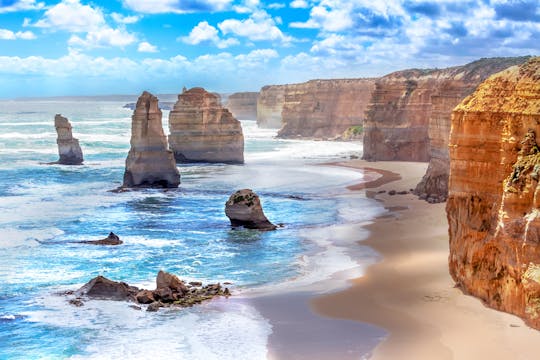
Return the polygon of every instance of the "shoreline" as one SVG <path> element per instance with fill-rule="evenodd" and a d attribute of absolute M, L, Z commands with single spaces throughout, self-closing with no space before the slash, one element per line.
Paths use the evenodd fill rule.
<path fill-rule="evenodd" d="M 540 332 L 529 328 L 517 317 L 485 307 L 478 299 L 463 294 L 455 285 L 448 272 L 448 240 L 445 204 L 429 204 L 412 194 L 389 196 L 388 190 L 407 190 L 415 187 L 425 172 L 428 163 L 400 162 L 367 162 L 360 159 L 332 164 L 379 172 L 382 176 L 374 181 L 362 184 L 367 196 L 382 202 L 391 213 L 376 219 L 372 224 L 365 227 L 370 233 L 367 240 L 359 241 L 360 245 L 370 246 L 383 257 L 379 262 L 368 267 L 363 277 L 350 280 L 350 286 L 345 290 L 312 298 L 309 304 L 315 313 L 331 318 L 353 320 L 367 323 L 386 329 L 389 333 L 388 337 L 376 346 L 371 358 L 376 360 L 385 359 L 532 359 L 537 357 Z M 363 187 L 354 185 L 348 188 L 359 189 Z M 383 190 L 387 193 L 377 193 Z"/>

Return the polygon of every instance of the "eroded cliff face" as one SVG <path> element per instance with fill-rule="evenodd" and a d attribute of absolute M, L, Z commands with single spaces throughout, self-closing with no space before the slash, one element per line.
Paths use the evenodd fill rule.
<path fill-rule="evenodd" d="M 290 85 L 285 89 L 282 113 L 282 127 L 278 133 L 278 137 L 283 138 L 334 138 L 342 134 L 352 126 L 362 126 L 364 121 L 365 113 L 375 86 L 375 79 L 335 79 L 331 80 L 312 80 L 305 83 Z"/>
<path fill-rule="evenodd" d="M 515 58 L 496 58 L 482 59 L 463 66 L 448 70 L 448 76 L 440 81 L 431 97 L 431 115 L 429 119 L 428 128 L 429 147 L 428 152 L 430 160 L 427 171 L 422 180 L 415 189 L 415 194 L 430 202 L 445 202 L 448 195 L 449 160 L 448 145 L 452 110 L 467 96 L 471 94 L 479 84 L 493 74 L 512 66 L 521 64 L 526 61 L 528 57 L 519 57 Z"/>
<path fill-rule="evenodd" d="M 126 160 L 126 166 L 124 176 L 123 187 L 158 187 L 171 188 L 178 187 L 180 180 L 180 175 L 175 163 L 173 154 L 169 149 L 167 139 L 164 133 L 162 125 L 162 113 L 158 106 L 158 99 L 153 95 L 145 91 L 138 99 L 132 118 L 131 147 Z"/>
<path fill-rule="evenodd" d="M 169 126 L 170 132 L 169 141 L 177 162 L 202 162 L 225 163 L 244 163 L 244 139 L 240 122 L 232 116 L 228 109 L 222 107 L 219 96 L 208 92 L 202 88 L 197 87 L 185 91 L 178 96 L 178 100 L 169 115 Z"/>
<path fill-rule="evenodd" d="M 515 66 L 494 75 L 480 85 L 476 91 L 454 109 L 450 137 L 450 171 L 447 210 L 449 225 L 450 247 L 449 266 L 452 277 L 464 291 L 480 298 L 489 306 L 523 317 L 530 326 L 540 329 L 540 187 L 538 182 L 540 178 L 540 85 L 540 58 L 535 58 L 520 66 Z"/>
<path fill-rule="evenodd" d="M 59 156 L 58 164 L 71 165 L 81 165 L 83 162 L 83 154 L 78 139 L 74 138 L 72 132 L 72 127 L 68 119 L 56 113 L 55 118 L 55 127 L 57 134 L 57 141 Z"/>
<path fill-rule="evenodd" d="M 232 114 L 236 119 L 241 120 L 255 120 L 257 117 L 257 102 L 259 94 L 258 92 L 240 92 L 232 94 L 228 97 L 226 107 Z"/>
<path fill-rule="evenodd" d="M 435 158 L 430 171 L 434 176 L 433 181 L 426 184 L 426 188 L 444 186 L 445 181 L 441 181 L 437 176 L 441 168 L 440 160 L 446 157 L 444 144 L 448 133 L 448 121 L 452 108 L 467 95 L 484 79 L 491 74 L 517 63 L 501 61 L 501 66 L 497 65 L 500 59 L 484 59 L 467 65 L 443 69 L 421 70 L 416 69 L 400 71 L 384 76 L 377 81 L 375 90 L 368 108 L 364 125 L 364 160 L 428 161 L 434 153 Z M 433 153 L 430 153 L 430 137 L 433 141 Z"/>
<path fill-rule="evenodd" d="M 256 118 L 258 126 L 262 128 L 279 129 L 282 127 L 282 119 L 281 115 L 284 103 L 285 92 L 286 92 L 289 85 L 269 85 L 264 87 L 260 90 L 257 102 L 257 114 Z"/>

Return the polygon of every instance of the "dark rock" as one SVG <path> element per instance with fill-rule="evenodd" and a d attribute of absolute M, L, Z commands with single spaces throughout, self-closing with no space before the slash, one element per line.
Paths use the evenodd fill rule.
<path fill-rule="evenodd" d="M 188 283 L 191 285 L 194 286 L 202 286 L 202 282 L 197 281 L 193 281 Z"/>
<path fill-rule="evenodd" d="M 397 191 L 396 193 L 396 190 L 391 190 L 387 193 L 392 196 L 395 195 L 396 195 Z"/>
<path fill-rule="evenodd" d="M 81 243 L 97 245 L 119 245 L 123 243 L 117 235 L 112 232 L 110 232 L 108 236 L 105 238 L 100 240 L 86 241 L 82 241 Z"/>
<path fill-rule="evenodd" d="M 163 302 L 167 303 L 172 302 L 175 300 L 173 295 L 173 291 L 170 288 L 166 287 L 162 287 L 164 288 L 159 288 L 154 291 L 153 293 L 155 298 L 162 301 Z"/>
<path fill-rule="evenodd" d="M 396 193 L 399 195 L 404 195 L 410 193 L 407 191 L 400 191 Z"/>
<path fill-rule="evenodd" d="M 146 290 L 142 290 L 136 294 L 136 299 L 138 303 L 145 304 L 149 304 L 155 301 L 154 294 L 152 291 Z"/>
<path fill-rule="evenodd" d="M 135 295 L 138 291 L 138 289 L 130 286 L 123 282 L 116 282 L 108 279 L 102 276 L 98 276 L 90 281 L 74 293 L 78 296 L 86 296 L 93 299 L 112 300 L 120 301 L 133 300 Z"/>
<path fill-rule="evenodd" d="M 153 302 L 154 303 L 149 304 L 146 311 L 149 312 L 156 312 L 160 309 L 159 308 L 163 307 L 163 304 L 161 302 L 157 301 Z"/>
<path fill-rule="evenodd" d="M 143 309 L 139 306 L 135 305 L 130 305 L 129 307 L 136 310 L 141 310 Z"/>
<path fill-rule="evenodd" d="M 188 290 L 184 282 L 175 275 L 160 270 L 157 276 L 156 281 L 156 288 L 157 290 L 166 288 L 170 289 L 175 292 L 184 293 L 188 291 Z"/>
<path fill-rule="evenodd" d="M 380 194 L 386 193 L 386 190 L 381 190 L 376 193 Z"/>
<path fill-rule="evenodd" d="M 232 227 L 238 227 L 242 226 L 249 229 L 268 230 L 274 230 L 278 227 L 271 223 L 264 214 L 258 195 L 254 193 L 251 189 L 243 189 L 237 191 L 231 195 L 225 205 L 225 214 L 230 220 Z"/>
<path fill-rule="evenodd" d="M 81 307 L 85 305 L 84 304 L 83 301 L 79 298 L 77 298 L 69 300 L 69 302 L 72 306 L 73 305 L 77 307 Z"/>

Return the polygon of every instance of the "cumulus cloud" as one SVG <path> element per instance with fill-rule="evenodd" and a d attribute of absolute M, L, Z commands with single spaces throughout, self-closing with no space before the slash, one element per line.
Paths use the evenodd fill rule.
<path fill-rule="evenodd" d="M 309 5 L 307 1 L 303 0 L 295 0 L 291 2 L 289 6 L 292 8 L 300 8 L 304 9 L 309 7 Z"/>
<path fill-rule="evenodd" d="M 124 6 L 137 12 L 150 14 L 167 13 L 179 13 L 202 12 L 211 12 L 222 11 L 228 9 L 233 0 L 192 0 L 188 1 L 168 0 L 123 0 Z"/>
<path fill-rule="evenodd" d="M 21 31 L 15 32 L 12 31 L 7 29 L 0 29 L 0 40 L 18 40 L 16 39 L 31 40 L 36 39 L 36 37 L 34 33 L 30 31 L 26 31 L 22 32 Z"/>
<path fill-rule="evenodd" d="M 158 50 L 156 46 L 151 44 L 148 42 L 140 42 L 138 46 L 138 52 L 154 53 L 158 52 Z"/>
<path fill-rule="evenodd" d="M 105 20 L 102 11 L 94 8 L 88 5 L 82 5 L 79 0 L 62 0 L 60 3 L 50 8 L 45 12 L 44 17 L 36 22 L 33 26 L 44 28 L 51 28 L 55 30 L 64 30 L 72 32 L 86 32 L 96 30 L 105 25 Z"/>
<path fill-rule="evenodd" d="M 266 11 L 256 11 L 248 18 L 244 20 L 232 19 L 227 19 L 217 25 L 223 34 L 233 34 L 237 36 L 248 38 L 249 40 L 256 41 L 266 40 L 279 41 L 283 43 L 289 43 L 294 40 L 291 36 L 286 35 L 277 27 L 276 22 Z"/>
<path fill-rule="evenodd" d="M 222 49 L 231 46 L 239 44 L 238 40 L 234 38 L 222 39 L 219 37 L 219 33 L 217 29 L 205 21 L 203 21 L 193 28 L 188 36 L 179 38 L 182 42 L 192 45 L 197 45 L 201 43 L 212 43 L 218 47 Z"/>
<path fill-rule="evenodd" d="M 15 1 L 8 1 L 6 2 L 0 1 L 0 13 L 14 12 L 18 11 L 39 10 L 44 8 L 45 4 L 42 2 L 37 2 L 34 0 L 17 0 Z"/>
<path fill-rule="evenodd" d="M 125 16 L 121 14 L 112 12 L 111 16 L 116 23 L 121 24 L 133 24 L 137 22 L 141 19 L 141 16 L 134 15 L 130 16 Z"/>
<path fill-rule="evenodd" d="M 71 36 L 68 42 L 69 46 L 83 49 L 105 47 L 113 46 L 114 47 L 124 47 L 133 43 L 137 40 L 135 36 L 121 29 L 114 29 L 106 27 L 95 31 L 88 32 L 84 38 L 74 35 Z"/>

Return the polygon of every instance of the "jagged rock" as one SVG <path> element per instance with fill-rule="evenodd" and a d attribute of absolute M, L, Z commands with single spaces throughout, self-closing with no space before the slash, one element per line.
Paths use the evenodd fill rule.
<path fill-rule="evenodd" d="M 86 241 L 82 241 L 81 243 L 97 245 L 119 245 L 123 243 L 117 235 L 112 232 L 110 232 L 108 236 L 106 238 L 99 240 Z"/>
<path fill-rule="evenodd" d="M 162 113 L 158 106 L 158 99 L 151 94 L 145 91 L 138 99 L 135 110 L 132 117 L 132 124 L 131 147 L 126 162 L 126 167 L 124 175 L 123 187 L 154 187 L 173 188 L 178 187 L 180 180 L 180 175 L 175 163 L 173 154 L 168 148 L 167 139 L 163 131 L 162 124 Z"/>
<path fill-rule="evenodd" d="M 240 92 L 232 94 L 228 97 L 226 106 L 235 118 L 239 120 L 255 120 L 257 116 L 257 101 L 259 93 L 257 92 Z"/>
<path fill-rule="evenodd" d="M 254 193 L 251 189 L 243 189 L 237 191 L 231 195 L 225 205 L 225 214 L 230 220 L 232 226 L 237 227 L 242 226 L 249 229 L 270 230 L 275 230 L 277 227 L 269 221 L 264 214 L 258 195 Z"/>
<path fill-rule="evenodd" d="M 102 276 L 97 276 L 74 293 L 78 297 L 85 296 L 92 299 L 111 300 L 120 301 L 133 300 L 138 291 L 138 289 L 123 282 L 116 282 L 108 279 Z"/>
<path fill-rule="evenodd" d="M 450 273 L 457 284 L 466 292 L 482 299 L 488 306 L 521 316 L 528 325 L 540 329 L 540 188 L 538 180 L 540 169 L 540 150 L 538 144 L 540 132 L 540 58 L 534 58 L 523 64 L 510 68 L 492 76 L 481 84 L 475 92 L 453 110 L 450 140 L 450 162 L 449 195 L 446 207 L 449 225 L 450 248 L 449 263 Z"/>
<path fill-rule="evenodd" d="M 154 292 L 149 290 L 140 290 L 136 295 L 136 299 L 138 303 L 143 304 L 149 304 L 154 302 L 155 301 Z"/>
<path fill-rule="evenodd" d="M 169 126 L 170 132 L 169 141 L 177 162 L 244 163 L 244 139 L 240 122 L 232 116 L 228 109 L 222 107 L 219 96 L 208 92 L 202 88 L 197 87 L 185 91 L 178 95 L 178 100 L 169 115 Z"/>
<path fill-rule="evenodd" d="M 184 293 L 188 291 L 188 290 L 184 282 L 177 277 L 176 275 L 165 272 L 161 270 L 158 273 L 156 280 L 156 289 L 166 289 L 164 288 L 170 289 L 176 292 Z"/>
<path fill-rule="evenodd" d="M 71 165 L 81 165 L 83 162 L 83 154 L 78 139 L 74 138 L 72 134 L 72 127 L 68 119 L 56 113 L 55 118 L 55 126 L 57 134 L 57 141 L 59 156 L 58 164 Z"/>

